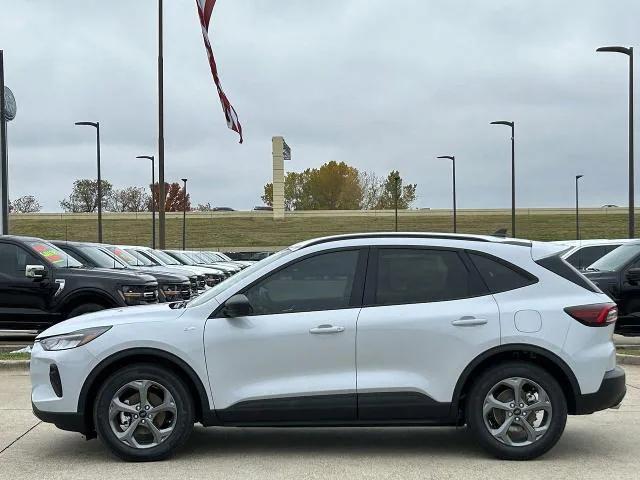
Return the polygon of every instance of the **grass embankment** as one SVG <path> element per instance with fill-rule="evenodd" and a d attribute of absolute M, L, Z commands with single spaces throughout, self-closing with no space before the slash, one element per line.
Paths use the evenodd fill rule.
<path fill-rule="evenodd" d="M 344 216 L 292 217 L 276 221 L 269 217 L 187 217 L 187 248 L 283 246 L 314 237 L 336 234 L 375 231 L 394 231 L 394 216 Z M 14 217 L 10 221 L 10 233 L 62 240 L 96 241 L 96 221 L 91 218 L 63 217 L 59 219 Z M 522 214 L 517 217 L 517 237 L 539 240 L 558 240 L 575 238 L 575 216 L 568 214 Z M 108 243 L 149 245 L 150 241 L 151 220 L 147 218 L 108 218 L 104 219 L 104 241 Z M 627 218 L 625 214 L 581 214 L 581 238 L 617 238 L 626 236 Z M 458 216 L 458 232 L 464 233 L 490 234 L 500 228 L 509 228 L 511 217 L 507 214 L 483 215 L 463 214 Z M 399 231 L 427 231 L 450 232 L 452 227 L 450 216 L 426 214 L 399 218 Z M 167 248 L 180 248 L 182 235 L 182 218 L 167 218 Z"/>
<path fill-rule="evenodd" d="M 0 353 L 0 360 L 29 360 L 30 358 L 30 354 L 28 353 Z"/>

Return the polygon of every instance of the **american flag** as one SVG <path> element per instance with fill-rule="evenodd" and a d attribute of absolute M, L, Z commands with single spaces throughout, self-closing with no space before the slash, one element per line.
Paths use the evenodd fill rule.
<path fill-rule="evenodd" d="M 208 33 L 208 29 L 212 13 L 216 0 L 196 0 L 197 7 L 201 25 L 204 43 L 206 48 L 210 66 L 213 77 L 223 109 L 226 119 L 228 127 L 238 133 L 240 137 L 240 143 L 243 143 L 242 129 L 236 112 L 222 89 L 215 60 L 213 54 L 211 45 Z"/>

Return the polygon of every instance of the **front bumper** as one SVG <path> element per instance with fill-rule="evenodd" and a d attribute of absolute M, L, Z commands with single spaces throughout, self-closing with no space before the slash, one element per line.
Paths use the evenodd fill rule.
<path fill-rule="evenodd" d="M 83 434 L 89 436 L 93 433 L 89 425 L 88 425 L 84 414 L 72 412 L 52 412 L 39 410 L 32 402 L 32 409 L 35 416 L 42 421 L 46 423 L 53 423 L 57 428 L 68 431 L 78 432 Z"/>
<path fill-rule="evenodd" d="M 581 395 L 576 398 L 576 415 L 583 415 L 592 413 L 619 405 L 622 401 L 626 393 L 626 378 L 624 370 L 620 367 L 617 367 L 612 370 L 606 372 L 598 391 L 594 393 Z"/>

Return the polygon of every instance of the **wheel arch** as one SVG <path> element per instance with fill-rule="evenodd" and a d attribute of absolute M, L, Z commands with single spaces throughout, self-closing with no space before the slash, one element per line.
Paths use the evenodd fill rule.
<path fill-rule="evenodd" d="M 83 289 L 79 291 L 75 292 L 70 295 L 60 304 L 59 311 L 63 316 L 67 315 L 73 309 L 85 303 L 95 303 L 106 306 L 104 308 L 111 308 L 118 307 L 119 305 L 116 300 L 109 295 L 99 290 L 89 289 Z"/>
<path fill-rule="evenodd" d="M 206 390 L 200 378 L 186 362 L 175 355 L 165 351 L 153 348 L 133 348 L 120 351 L 108 357 L 99 363 L 86 378 L 79 394 L 77 411 L 83 416 L 87 432 L 94 432 L 93 418 L 91 414 L 98 390 L 103 381 L 114 372 L 123 367 L 135 363 L 149 363 L 162 366 L 169 369 L 178 375 L 185 383 L 192 396 L 195 405 L 196 420 L 206 425 L 212 425 L 217 423 L 214 412 L 210 407 Z"/>
<path fill-rule="evenodd" d="M 481 354 L 468 364 L 460 376 L 454 390 L 452 405 L 452 415 L 460 419 L 465 406 L 465 398 L 475 379 L 485 370 L 501 362 L 512 360 L 522 360 L 531 362 L 545 369 L 557 380 L 565 396 L 569 414 L 575 414 L 577 407 L 577 399 L 582 395 L 577 379 L 569 366 L 556 354 L 543 348 L 532 345 L 522 344 L 506 344 L 491 349 Z"/>

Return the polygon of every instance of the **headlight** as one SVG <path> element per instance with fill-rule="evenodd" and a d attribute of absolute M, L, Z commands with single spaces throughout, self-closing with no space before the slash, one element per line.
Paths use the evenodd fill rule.
<path fill-rule="evenodd" d="M 119 293 L 128 305 L 138 305 L 142 304 L 155 303 L 157 302 L 158 292 L 157 288 L 153 288 L 152 286 L 138 285 L 134 285 L 132 286 L 123 286 Z"/>
<path fill-rule="evenodd" d="M 38 340 L 45 351 L 54 351 L 72 349 L 87 344 L 107 331 L 112 327 L 110 325 L 105 327 L 98 327 L 79 330 L 71 333 L 43 338 Z"/>
<path fill-rule="evenodd" d="M 160 301 L 169 302 L 177 301 L 178 300 L 182 300 L 182 291 L 180 285 L 172 284 L 164 284 L 160 286 L 159 292 L 160 296 Z"/>

